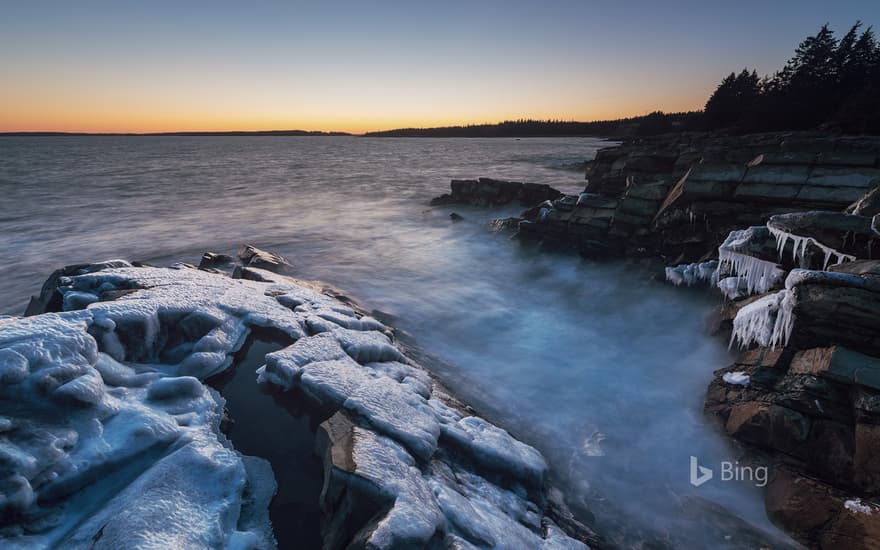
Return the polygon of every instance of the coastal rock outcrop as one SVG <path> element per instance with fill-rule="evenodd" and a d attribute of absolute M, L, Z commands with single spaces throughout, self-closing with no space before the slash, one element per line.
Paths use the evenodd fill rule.
<path fill-rule="evenodd" d="M 275 253 L 262 250 L 251 245 L 244 245 L 238 252 L 238 257 L 241 261 L 243 266 L 248 267 L 254 267 L 276 272 L 281 272 L 284 268 L 292 266 L 285 258 Z"/>
<path fill-rule="evenodd" d="M 752 460 L 773 469 L 765 501 L 770 518 L 806 545 L 818 548 L 879 548 L 880 540 L 876 517 L 880 510 L 880 139 L 795 132 L 737 136 L 688 133 L 635 140 L 599 151 L 586 170 L 587 183 L 582 193 L 550 198 L 527 209 L 517 222 L 499 221 L 497 227 L 517 227 L 517 237 L 557 248 L 569 248 L 588 256 L 648 256 L 666 261 L 666 279 L 677 285 L 716 287 L 725 300 L 715 327 L 731 329 L 731 345 L 744 349 L 734 364 L 717 371 L 708 391 L 704 410 L 749 451 Z"/>
<path fill-rule="evenodd" d="M 839 212 L 861 200 L 860 216 L 875 216 L 877 196 L 873 190 L 880 185 L 880 139 L 868 137 L 836 137 L 807 133 L 773 133 L 743 136 L 726 136 L 692 133 L 643 138 L 599 151 L 586 170 L 587 183 L 582 194 L 547 197 L 547 202 L 522 214 L 519 232 L 522 238 L 544 242 L 555 247 L 570 247 L 588 256 L 660 256 L 672 264 L 697 262 L 713 257 L 717 248 L 733 230 L 764 224 L 772 215 L 819 210 Z M 466 200 L 473 184 L 453 183 L 453 197 L 457 191 L 463 201 L 487 207 L 498 203 L 486 199 Z M 445 204 L 446 198 L 434 204 Z"/>
<path fill-rule="evenodd" d="M 271 468 L 264 460 L 240 455 L 219 429 L 224 419 L 224 398 L 204 381 L 234 366 L 233 358 L 255 331 L 276 335 L 279 350 L 267 354 L 254 382 L 277 390 L 281 399 L 302 400 L 321 420 L 315 451 L 324 462 L 324 486 L 320 503 L 324 548 L 585 548 L 592 534 L 585 526 L 573 531 L 571 517 L 548 503 L 547 464 L 538 451 L 476 415 L 449 396 L 429 374 L 394 345 L 392 330 L 363 312 L 321 292 L 317 286 L 252 267 L 239 268 L 240 279 L 192 268 L 165 269 L 116 262 L 62 269 L 44 287 L 44 313 L 5 320 L 0 326 L 0 426 L 2 436 L 0 540 L 5 548 L 26 548 L 47 546 L 117 548 L 142 543 L 162 546 L 268 548 L 275 545 L 266 510 L 275 487 Z"/>
<path fill-rule="evenodd" d="M 451 180 L 451 193 L 442 195 L 431 200 L 430 204 L 434 206 L 454 204 L 467 204 L 475 206 L 497 206 L 516 202 L 523 206 L 531 206 L 546 200 L 552 200 L 558 198 L 562 193 L 546 184 L 525 183 L 485 178 L 480 178 L 476 180 Z"/>
<path fill-rule="evenodd" d="M 871 515 L 880 510 L 880 322 L 880 260 L 859 258 L 871 254 L 874 238 L 867 229 L 871 218 L 836 212 L 816 211 L 772 216 L 765 225 L 732 232 L 719 249 L 719 267 L 713 275 L 699 278 L 717 286 L 730 301 L 725 307 L 732 324 L 731 344 L 745 348 L 733 365 L 717 371 L 707 393 L 705 408 L 731 436 L 751 448 L 755 461 L 773 468 L 766 498 L 769 517 L 810 547 L 833 548 L 845 542 L 848 548 L 874 548 L 880 543 Z M 678 285 L 693 267 L 667 268 L 667 278 Z"/>

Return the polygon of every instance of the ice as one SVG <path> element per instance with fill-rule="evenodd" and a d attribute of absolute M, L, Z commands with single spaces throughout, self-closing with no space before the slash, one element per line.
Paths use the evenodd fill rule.
<path fill-rule="evenodd" d="M 730 300 L 737 300 L 749 296 L 748 287 L 748 283 L 745 277 L 731 276 L 722 279 L 716 284 L 723 296 Z"/>
<path fill-rule="evenodd" d="M 223 400 L 194 377 L 177 377 L 176 373 L 196 363 L 206 364 L 206 354 L 193 353 L 178 364 L 138 364 L 130 361 L 159 361 L 180 312 L 206 304 L 217 289 L 210 281 L 177 273 L 172 280 L 164 270 L 126 268 L 127 263 L 117 263 L 123 270 L 103 273 L 90 266 L 81 275 L 64 280 L 64 306 L 80 310 L 13 320 L 0 326 L 0 412 L 5 420 L 0 442 L 0 455 L 9 469 L 0 477 L 2 514 L 21 519 L 3 529 L 3 547 L 28 548 L 49 546 L 111 548 L 222 547 L 250 541 L 248 547 L 271 547 L 270 528 L 253 524 L 244 533 L 236 527 L 244 484 L 250 483 L 241 458 L 218 433 L 223 411 Z M 215 303 L 217 317 L 224 320 L 230 337 L 215 340 L 231 347 L 218 352 L 223 364 L 238 342 L 250 318 Z M 163 289 L 144 289 L 128 299 L 96 303 L 99 294 L 109 289 L 149 286 L 147 279 Z M 240 284 L 228 279 L 224 285 L 234 291 Z M 218 355 L 210 352 L 209 364 L 218 365 Z M 264 311 L 278 303 L 267 296 Z M 241 305 L 256 300 L 242 294 Z M 144 279 L 126 276 L 125 268 Z M 275 483 L 264 476 L 257 484 Z M 228 291 L 218 295 L 234 298 Z"/>
<path fill-rule="evenodd" d="M 837 260 L 833 263 L 840 263 L 856 260 L 855 256 L 843 253 L 821 243 L 811 237 L 799 236 L 774 227 L 768 222 L 767 227 L 776 240 L 780 259 L 782 258 L 787 242 L 792 240 L 792 261 L 804 267 L 804 258 L 808 247 L 812 245 L 820 249 L 824 255 L 823 265 L 822 270 L 827 269 L 832 259 Z"/>
<path fill-rule="evenodd" d="M 326 333 L 300 339 L 291 346 L 270 354 L 266 358 L 266 365 L 258 369 L 258 381 L 262 383 L 270 383 L 279 386 L 285 390 L 290 390 L 301 373 L 304 365 L 311 362 L 330 361 L 342 359 L 348 357 L 337 341 L 330 333 Z"/>
<path fill-rule="evenodd" d="M 786 288 L 790 289 L 803 284 L 819 284 L 839 286 L 845 286 L 857 288 L 864 288 L 871 285 L 868 279 L 853 274 L 838 272 L 824 271 L 801 269 L 793 269 L 789 274 L 785 282 Z"/>
<path fill-rule="evenodd" d="M 427 548 L 438 532 L 446 532 L 445 541 L 455 541 L 459 548 L 567 548 L 583 550 L 586 546 L 570 538 L 546 519 L 547 532 L 545 537 L 537 506 L 512 491 L 501 488 L 467 470 L 441 463 L 432 463 L 432 472 L 424 474 L 403 448 L 391 440 L 355 426 L 353 452 L 357 475 L 374 483 L 381 492 L 392 497 L 394 504 L 369 537 L 366 546 L 379 549 L 400 547 L 413 548 Z"/>
<path fill-rule="evenodd" d="M 461 531 L 466 538 L 481 546 L 496 547 L 496 540 L 491 531 L 486 524 L 486 519 L 473 507 L 468 499 L 444 483 L 432 479 L 431 488 L 437 502 L 446 517 L 455 529 Z"/>
<path fill-rule="evenodd" d="M 348 329 L 338 329 L 335 334 L 343 350 L 357 362 L 362 363 L 398 361 L 404 358 L 398 349 L 392 345 L 388 337 L 384 334 L 375 330 L 365 331 L 360 331 Z"/>
<path fill-rule="evenodd" d="M 718 262 L 713 260 L 708 262 L 685 264 L 665 268 L 666 281 L 673 283 L 676 286 L 693 286 L 701 282 L 712 282 L 716 276 L 718 266 Z"/>
<path fill-rule="evenodd" d="M 59 289 L 71 311 L 10 320 L 0 327 L 0 462 L 9 467 L 0 479 L 0 512 L 21 519 L 1 532 L 3 547 L 27 548 L 51 546 L 108 548 L 129 547 L 158 548 L 187 547 L 268 548 L 274 544 L 266 510 L 276 485 L 266 463 L 238 454 L 218 431 L 225 401 L 202 380 L 227 368 L 254 328 L 269 328 L 285 335 L 294 343 L 268 355 L 255 381 L 301 391 L 331 411 L 340 411 L 356 423 L 353 453 L 356 476 L 373 483 L 392 502 L 369 533 L 369 544 L 376 548 L 423 547 L 438 540 L 459 541 L 461 547 L 584 548 L 555 527 L 528 495 L 541 490 L 548 470 L 541 453 L 481 418 L 463 415 L 450 399 L 434 389 L 432 378 L 394 345 L 385 326 L 336 300 L 277 275 L 265 275 L 265 282 L 238 280 L 185 267 L 178 270 L 119 266 L 105 269 L 86 268 L 81 275 L 66 278 Z M 107 300 L 103 293 L 122 289 L 132 291 Z"/>
<path fill-rule="evenodd" d="M 356 466 L 355 473 L 380 487 L 384 493 L 392 495 L 394 504 L 369 537 L 367 547 L 383 548 L 416 548 L 427 547 L 434 534 L 445 528 L 446 518 L 438 506 L 428 485 L 412 457 L 398 444 L 390 439 L 356 427 L 354 435 L 355 446 L 353 453 Z"/>
<path fill-rule="evenodd" d="M 513 475 L 528 482 L 537 487 L 542 486 L 547 470 L 547 465 L 543 457 L 533 448 L 516 440 L 507 432 L 478 417 L 468 416 L 453 424 L 444 424 L 444 433 L 470 454 L 474 459 L 487 468 Z"/>
<path fill-rule="evenodd" d="M 380 431 L 393 437 L 402 443 L 420 459 L 428 460 L 436 451 L 441 430 L 439 422 L 424 397 L 406 387 L 382 377 L 369 379 L 353 391 L 343 404 L 345 408 L 368 419 L 371 425 Z"/>
<path fill-rule="evenodd" d="M 722 378 L 724 382 L 733 385 L 738 385 L 747 386 L 750 381 L 750 377 L 747 373 L 740 371 L 735 372 L 729 372 L 724 374 Z"/>
<path fill-rule="evenodd" d="M 734 275 L 745 279 L 747 294 L 763 294 L 780 283 L 785 273 L 776 263 L 758 258 L 741 251 L 750 243 L 760 238 L 757 233 L 765 228 L 753 227 L 744 230 L 732 231 L 719 248 L 719 273 L 728 270 Z"/>
<path fill-rule="evenodd" d="M 733 332 L 731 337 L 730 346 L 737 341 L 742 349 L 754 344 L 761 346 L 774 348 L 786 345 L 792 332 L 794 320 L 795 290 L 785 289 L 775 293 L 764 296 L 746 305 L 739 310 L 733 322 Z"/>
<path fill-rule="evenodd" d="M 856 513 L 867 514 L 872 514 L 876 509 L 872 506 L 867 504 L 862 503 L 861 499 L 849 499 L 844 502 L 845 509 L 849 510 Z"/>

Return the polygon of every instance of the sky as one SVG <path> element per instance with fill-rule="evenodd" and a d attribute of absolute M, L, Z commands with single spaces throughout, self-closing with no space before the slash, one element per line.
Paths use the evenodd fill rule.
<path fill-rule="evenodd" d="M 658 109 L 668 112 L 699 109 L 724 75 L 747 66 L 765 75 L 783 66 L 799 42 L 827 22 L 841 36 L 857 19 L 880 28 L 880 0 L 762 1 L 555 0 L 388 1 L 168 1 L 30 0 L 0 2 L 0 131 L 144 132 L 297 129 L 359 132 L 392 128 L 492 122 L 518 118 L 597 120 L 644 114 Z"/>

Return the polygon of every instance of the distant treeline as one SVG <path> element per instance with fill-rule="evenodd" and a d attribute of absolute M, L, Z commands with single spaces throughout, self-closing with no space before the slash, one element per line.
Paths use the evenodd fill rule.
<path fill-rule="evenodd" d="M 737 133 L 788 130 L 823 129 L 853 133 L 880 134 L 880 47 L 871 28 L 864 29 L 858 21 L 838 40 L 826 23 L 816 35 L 805 38 L 785 66 L 775 74 L 759 77 L 756 71 L 747 69 L 726 76 L 707 102 L 703 111 L 668 114 L 659 111 L 643 116 L 608 121 L 582 122 L 551 120 L 518 120 L 499 123 L 433 128 L 408 128 L 366 133 L 376 137 L 500 137 L 589 136 L 618 137 L 653 135 L 672 131 L 721 130 Z"/>
<path fill-rule="evenodd" d="M 743 69 L 739 74 L 733 73 L 724 78 L 705 106 L 702 124 L 709 129 L 727 128 L 744 132 L 824 128 L 846 132 L 880 134 L 880 47 L 871 28 L 863 29 L 858 21 L 838 40 L 826 23 L 818 33 L 805 39 L 796 50 L 794 55 L 779 72 L 762 78 L 753 70 Z"/>
<path fill-rule="evenodd" d="M 700 112 L 692 112 L 667 114 L 659 111 L 643 116 L 603 121 L 583 122 L 556 120 L 543 120 L 523 119 L 507 121 L 496 124 L 480 124 L 431 128 L 407 128 L 365 133 L 369 137 L 543 137 L 564 136 L 601 136 L 650 135 L 693 127 L 700 116 Z"/>

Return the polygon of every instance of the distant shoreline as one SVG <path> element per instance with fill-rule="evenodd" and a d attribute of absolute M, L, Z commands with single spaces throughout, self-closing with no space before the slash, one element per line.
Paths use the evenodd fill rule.
<path fill-rule="evenodd" d="M 128 132 L 117 133 L 109 132 L 0 132 L 0 137 L 67 137 L 94 136 L 99 137 L 110 136 L 155 137 L 153 136 L 206 137 L 239 136 L 286 136 L 317 137 L 358 136 L 355 134 L 340 132 L 307 131 L 299 130 L 271 130 L 269 131 L 195 131 L 142 133 Z"/>
<path fill-rule="evenodd" d="M 655 112 L 647 115 L 622 119 L 584 122 L 573 121 L 524 119 L 482 124 L 420 128 L 402 128 L 362 133 L 291 130 L 240 131 L 186 131 L 141 133 L 133 132 L 0 132 L 0 137 L 113 136 L 194 136 L 198 137 L 231 136 L 305 136 L 396 137 L 463 138 L 536 138 L 559 137 L 608 138 L 652 135 L 682 130 L 693 125 L 700 114 L 696 112 L 682 113 L 667 113 Z"/>

